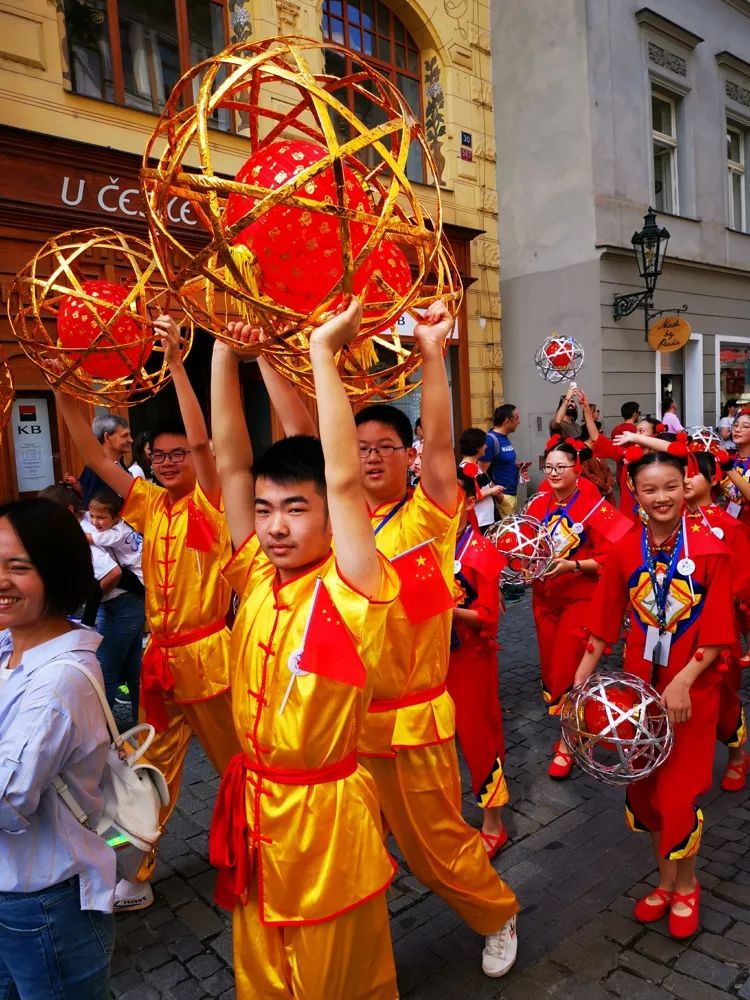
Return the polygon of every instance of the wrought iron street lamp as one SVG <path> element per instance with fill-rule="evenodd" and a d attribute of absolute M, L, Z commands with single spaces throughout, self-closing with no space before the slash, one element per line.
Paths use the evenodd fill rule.
<path fill-rule="evenodd" d="M 644 320 L 646 337 L 651 319 L 665 312 L 681 312 L 686 310 L 687 306 L 677 309 L 653 311 L 653 296 L 657 281 L 662 271 L 670 234 L 667 229 L 657 224 L 655 211 L 650 206 L 644 218 L 644 225 L 641 231 L 634 234 L 631 240 L 636 257 L 639 273 L 646 287 L 642 292 L 614 296 L 613 307 L 613 319 L 617 321 L 631 314 L 640 307 L 644 307 Z"/>

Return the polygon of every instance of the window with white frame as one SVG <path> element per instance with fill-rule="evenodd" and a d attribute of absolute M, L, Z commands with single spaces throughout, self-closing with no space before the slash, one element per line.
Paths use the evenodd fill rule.
<path fill-rule="evenodd" d="M 746 130 L 737 123 L 727 120 L 726 138 L 727 148 L 728 190 L 728 219 L 730 228 L 744 232 L 748 232 L 746 207 L 745 164 Z"/>
<path fill-rule="evenodd" d="M 651 100 L 652 146 L 653 166 L 653 206 L 657 211 L 675 214 L 679 213 L 678 170 L 678 112 L 679 98 L 652 87 Z"/>

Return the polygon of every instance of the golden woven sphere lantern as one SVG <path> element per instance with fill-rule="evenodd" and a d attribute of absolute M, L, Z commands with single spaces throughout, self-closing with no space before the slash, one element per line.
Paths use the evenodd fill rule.
<path fill-rule="evenodd" d="M 2 441 L 3 433 L 10 419 L 15 393 L 13 381 L 9 365 L 6 359 L 0 354 L 0 442 Z"/>
<path fill-rule="evenodd" d="M 309 393 L 309 328 L 352 292 L 363 302 L 362 327 L 349 358 L 359 358 L 355 396 L 378 394 L 366 378 L 379 364 L 370 337 L 388 342 L 396 370 L 412 354 L 389 332 L 408 309 L 424 302 L 427 288 L 435 289 L 441 233 L 440 193 L 430 152 L 421 129 L 400 93 L 386 78 L 365 64 L 354 65 L 352 74 L 342 77 L 313 72 L 309 64 L 329 50 L 358 59 L 344 48 L 297 36 L 236 45 L 192 68 L 175 87 L 145 151 L 141 178 L 153 250 L 165 277 L 195 322 L 231 344 L 226 322 L 241 316 L 266 331 L 263 352 L 269 362 Z M 214 126 L 233 117 L 240 133 L 247 136 L 248 160 L 233 180 L 218 175 L 214 165 Z M 407 157 L 418 145 L 434 190 L 437 213 L 432 219 L 419 202 L 406 173 Z M 175 196 L 188 201 L 198 224 L 189 235 L 169 215 L 169 205 Z M 349 110 L 347 95 L 354 91 L 359 116 Z M 198 93 L 194 105 L 182 106 L 186 92 Z M 452 311 L 459 304 L 454 296 L 448 303 Z"/>
<path fill-rule="evenodd" d="M 51 385 L 83 400 L 107 406 L 130 406 L 150 398 L 169 381 L 171 377 L 153 329 L 153 319 L 169 310 L 171 295 L 154 260 L 149 243 L 107 228 L 69 231 L 49 239 L 17 275 L 11 287 L 9 317 L 13 331 L 27 356 L 40 368 Z M 192 343 L 192 323 L 181 337 L 180 351 L 185 357 Z M 104 269 L 116 276 L 116 281 L 101 277 Z"/>

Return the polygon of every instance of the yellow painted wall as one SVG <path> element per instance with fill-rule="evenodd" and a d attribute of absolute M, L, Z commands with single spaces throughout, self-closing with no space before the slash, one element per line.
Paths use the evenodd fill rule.
<path fill-rule="evenodd" d="M 493 406 L 502 400 L 500 332 L 499 262 L 489 27 L 490 23 L 489 0 L 386 0 L 420 47 L 423 65 L 436 56 L 444 100 L 445 133 L 441 150 L 444 160 L 443 216 L 448 223 L 486 231 L 473 242 L 472 269 L 476 281 L 468 292 L 469 344 L 472 422 L 484 426 Z M 153 115 L 73 94 L 64 88 L 59 19 L 54 0 L 0 0 L 0 120 L 3 124 L 141 155 L 154 124 Z M 246 0 L 243 11 L 239 2 L 230 4 L 235 29 L 249 14 L 252 39 L 292 33 L 320 36 L 321 0 Z M 213 133 L 216 170 L 233 174 L 244 161 L 242 138 Z M 461 131 L 472 133 L 472 163 L 461 158 Z M 421 189 L 426 207 L 432 209 L 433 194 L 426 187 Z"/>

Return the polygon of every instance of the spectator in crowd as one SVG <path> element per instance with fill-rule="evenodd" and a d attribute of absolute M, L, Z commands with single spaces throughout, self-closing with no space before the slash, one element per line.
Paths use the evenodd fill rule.
<path fill-rule="evenodd" d="M 461 459 L 458 468 L 473 480 L 476 493 L 476 500 L 473 510 L 476 520 L 476 525 L 480 531 L 495 520 L 494 496 L 501 497 L 504 491 L 502 486 L 493 483 L 489 475 L 479 469 L 478 464 L 485 450 L 487 434 L 481 428 L 469 428 L 461 434 L 459 445 Z"/>
<path fill-rule="evenodd" d="M 421 418 L 417 418 L 414 426 L 415 434 L 412 446 L 415 454 L 413 459 L 408 468 L 410 484 L 415 486 L 421 477 L 421 471 L 422 455 L 424 439 L 424 433 L 422 429 L 422 425 Z"/>
<path fill-rule="evenodd" d="M 549 425 L 550 435 L 558 434 L 564 438 L 579 438 L 581 433 L 581 425 L 576 401 L 577 397 L 577 389 L 571 386 L 564 396 L 560 397 L 558 408 Z"/>
<path fill-rule="evenodd" d="M 663 414 L 662 421 L 668 433 L 676 434 L 684 429 L 683 425 L 677 415 L 677 405 L 674 399 L 667 397 L 664 401 Z"/>
<path fill-rule="evenodd" d="M 621 433 L 630 432 L 634 432 L 641 415 L 640 403 L 633 401 L 629 401 L 622 404 L 621 409 L 622 422 L 614 427 L 611 431 L 609 437 L 613 442 Z"/>
<path fill-rule="evenodd" d="M 591 453 L 588 458 L 581 462 L 581 476 L 594 484 L 604 499 L 611 503 L 615 502 L 615 496 L 614 489 L 615 481 L 607 458 Z M 598 417 L 600 410 L 596 403 L 590 403 L 589 408 L 597 430 L 602 433 L 602 422 Z M 579 439 L 587 442 L 590 441 L 590 432 L 585 422 Z"/>
<path fill-rule="evenodd" d="M 130 452 L 133 442 L 128 422 L 125 418 L 112 414 L 106 414 L 93 418 L 92 431 L 104 450 L 108 459 L 125 470 L 125 456 Z M 84 508 L 88 508 L 89 502 L 94 493 L 107 484 L 91 469 L 85 466 L 77 481 L 71 476 L 66 477 L 66 481 L 78 491 L 82 498 Z"/>
<path fill-rule="evenodd" d="M 142 478 L 151 482 L 155 481 L 152 473 L 151 454 L 150 431 L 140 431 L 133 440 L 132 453 L 133 460 L 127 471 L 135 478 Z"/>
<path fill-rule="evenodd" d="M 717 428 L 718 433 L 724 443 L 724 448 L 728 451 L 736 451 L 736 446 L 732 439 L 732 427 L 739 411 L 738 403 L 736 399 L 728 399 L 722 408 L 721 415 Z"/>
<path fill-rule="evenodd" d="M 103 639 L 97 653 L 104 678 L 106 696 L 111 708 L 114 704 L 119 684 L 127 685 L 134 723 L 138 721 L 138 700 L 145 621 L 145 591 L 141 564 L 143 537 L 120 517 L 123 501 L 111 488 L 104 487 L 93 496 L 89 505 L 88 520 L 83 526 L 94 545 L 103 548 L 121 568 L 122 574 L 118 586 L 103 596 L 96 619 L 96 626 Z"/>
<path fill-rule="evenodd" d="M 39 498 L 0 506 L 0 694 L 0 976 L 0 997 L 11 998 L 85 997 L 89 1000 L 108 1000 L 114 926 L 115 852 L 94 830 L 103 805 L 101 784 L 111 737 L 95 690 L 74 664 L 78 664 L 101 684 L 102 678 L 95 654 L 100 639 L 93 631 L 73 625 L 68 618 L 87 597 L 94 584 L 89 547 L 73 515 L 57 503 Z M 61 777 L 87 814 L 90 822 L 84 825 L 60 802 L 54 781 Z"/>
<path fill-rule="evenodd" d="M 495 504 L 498 515 L 502 517 L 512 514 L 516 508 L 518 484 L 520 473 L 517 463 L 515 450 L 510 440 L 510 436 L 517 428 L 520 420 L 518 411 L 514 404 L 504 403 L 496 408 L 493 415 L 493 426 L 486 436 L 485 450 L 480 460 L 488 471 L 493 483 L 502 487 L 502 493 L 495 498 Z"/>

